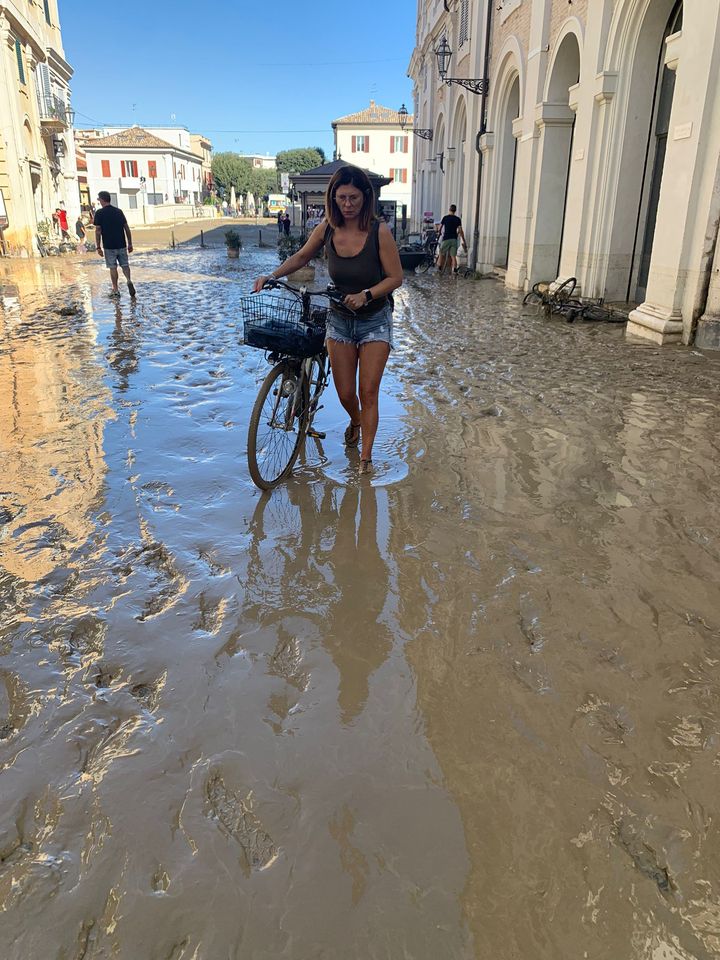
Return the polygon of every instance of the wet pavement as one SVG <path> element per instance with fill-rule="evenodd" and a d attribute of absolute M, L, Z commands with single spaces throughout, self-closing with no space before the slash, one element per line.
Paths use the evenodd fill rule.
<path fill-rule="evenodd" d="M 310 442 L 291 482 L 262 497 L 249 480 L 245 457 L 247 421 L 265 360 L 241 345 L 236 302 L 255 274 L 275 264 L 274 251 L 247 246 L 235 264 L 220 250 L 176 250 L 134 256 L 138 302 L 108 300 L 106 272 L 95 258 L 0 265 L 0 454 L 0 895 L 3 959 L 52 960 L 371 960 L 707 960 L 720 954 L 720 837 L 717 820 L 720 755 L 720 512 L 717 490 L 720 359 L 686 348 L 627 343 L 622 328 L 547 321 L 495 282 L 412 276 L 397 297 L 395 350 L 384 382 L 375 475 L 369 483 L 341 442 L 345 419 L 330 389 L 317 422 L 328 439 Z"/>

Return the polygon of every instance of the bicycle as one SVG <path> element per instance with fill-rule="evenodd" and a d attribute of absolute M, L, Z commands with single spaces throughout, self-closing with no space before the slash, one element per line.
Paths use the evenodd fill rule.
<path fill-rule="evenodd" d="M 312 424 L 316 413 L 322 408 L 319 401 L 329 380 L 330 364 L 325 345 L 325 332 L 328 308 L 313 305 L 313 297 L 325 297 L 329 302 L 341 303 L 344 297 L 330 285 L 325 291 L 310 292 L 304 287 L 297 288 L 278 280 L 265 282 L 264 291 L 283 290 L 292 296 L 265 296 L 261 293 L 241 298 L 240 304 L 244 317 L 244 344 L 266 351 L 267 359 L 273 366 L 261 385 L 250 416 L 247 445 L 248 468 L 253 481 L 261 490 L 271 490 L 290 474 L 308 434 L 324 440 L 325 435 L 314 430 Z"/>

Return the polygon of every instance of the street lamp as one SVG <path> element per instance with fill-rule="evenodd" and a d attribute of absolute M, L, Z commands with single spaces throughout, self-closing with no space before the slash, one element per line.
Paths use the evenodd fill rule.
<path fill-rule="evenodd" d="M 416 128 L 413 126 L 410 131 L 415 135 L 426 140 L 432 141 L 433 137 L 433 129 L 428 129 Z M 404 131 L 408 120 L 408 110 L 403 102 L 398 112 L 399 125 L 402 131 Z"/>
<path fill-rule="evenodd" d="M 447 76 L 452 55 L 452 51 L 447 41 L 446 37 L 443 37 L 435 51 L 437 62 L 438 70 L 441 80 L 447 84 L 457 84 L 467 89 L 476 94 L 486 93 L 488 89 L 488 78 L 473 79 L 463 78 L 453 78 Z"/>

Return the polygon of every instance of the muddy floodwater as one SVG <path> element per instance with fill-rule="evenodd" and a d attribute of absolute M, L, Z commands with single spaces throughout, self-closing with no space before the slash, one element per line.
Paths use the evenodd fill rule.
<path fill-rule="evenodd" d="M 221 249 L 144 253 L 133 257 L 138 302 L 109 300 L 107 274 L 95 256 L 0 266 L 0 954 L 4 960 L 709 960 L 720 955 L 720 651 L 719 358 L 686 348 L 627 343 L 622 327 L 547 321 L 494 281 L 411 276 L 396 298 L 396 345 L 385 377 L 373 480 L 357 476 L 357 452 L 342 447 L 345 418 L 330 389 L 316 423 L 328 438 L 309 442 L 292 479 L 268 497 L 251 485 L 245 455 L 249 410 L 267 365 L 262 354 L 241 346 L 237 302 L 255 274 L 276 264 L 274 251 L 247 244 L 235 263 Z"/>

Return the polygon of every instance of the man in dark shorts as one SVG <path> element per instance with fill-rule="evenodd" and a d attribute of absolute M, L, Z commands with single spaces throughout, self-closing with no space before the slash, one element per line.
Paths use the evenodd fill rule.
<path fill-rule="evenodd" d="M 463 248 L 468 249 L 461 223 L 461 218 L 456 215 L 456 205 L 452 204 L 449 208 L 449 214 L 444 217 L 441 222 L 441 239 L 438 266 L 438 272 L 442 273 L 449 255 L 452 273 L 458 274 L 457 255 L 459 240 L 462 241 Z"/>
<path fill-rule="evenodd" d="M 96 237 L 97 251 L 100 256 L 104 256 L 106 265 L 110 271 L 112 287 L 111 296 L 119 296 L 118 281 L 118 266 L 121 268 L 126 279 L 130 296 L 135 297 L 136 291 L 131 279 L 128 256 L 133 250 L 131 233 L 124 213 L 112 205 L 110 195 L 107 191 L 100 191 L 97 197 L 102 207 L 94 213 L 94 222 Z"/>

